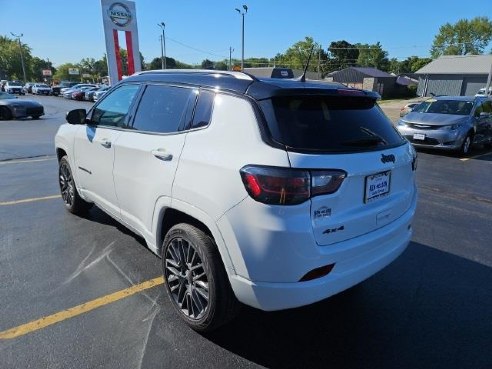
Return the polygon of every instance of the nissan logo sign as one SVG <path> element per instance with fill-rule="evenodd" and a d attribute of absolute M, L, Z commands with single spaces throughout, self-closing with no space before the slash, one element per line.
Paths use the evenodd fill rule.
<path fill-rule="evenodd" d="M 132 15 L 128 7 L 125 5 L 121 3 L 114 3 L 109 7 L 108 14 L 108 15 L 113 23 L 120 27 L 123 27 L 127 25 L 132 19 Z"/>

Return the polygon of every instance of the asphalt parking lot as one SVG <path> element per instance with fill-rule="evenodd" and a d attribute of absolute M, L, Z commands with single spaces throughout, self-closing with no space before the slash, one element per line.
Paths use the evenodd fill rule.
<path fill-rule="evenodd" d="M 451 368 L 490 369 L 492 364 L 492 151 L 479 148 L 470 157 L 460 158 L 450 154 L 420 151 L 417 175 L 419 200 L 412 242 L 403 255 L 388 267 L 357 287 L 319 303 L 299 309 L 270 313 L 244 308 L 236 321 L 210 334 L 200 335 L 189 329 L 175 316 L 162 285 L 160 259 L 149 251 L 141 239 L 94 207 L 86 218 L 75 217 L 66 211 L 58 194 L 57 161 L 54 155 L 53 137 L 66 111 L 76 107 L 89 107 L 91 103 L 68 101 L 59 97 L 27 97 L 42 102 L 47 114 L 39 120 L 0 121 L 0 368 L 383 368 Z M 391 117 L 400 106 L 383 106 Z"/>

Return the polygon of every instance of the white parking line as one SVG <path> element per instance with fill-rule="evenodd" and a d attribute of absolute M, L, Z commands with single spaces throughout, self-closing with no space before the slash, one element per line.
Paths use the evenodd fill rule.
<path fill-rule="evenodd" d="M 17 200 L 10 201 L 0 202 L 0 206 L 6 206 L 19 204 L 33 202 L 47 200 L 60 198 L 62 196 L 60 195 L 52 195 L 50 196 L 40 197 L 36 198 L 32 198 Z"/>
<path fill-rule="evenodd" d="M 470 157 L 466 158 L 462 158 L 458 160 L 465 162 L 472 159 L 476 159 L 481 157 L 484 156 L 492 154 L 489 152 L 487 153 L 485 153 Z"/>
<path fill-rule="evenodd" d="M 52 160 L 54 160 L 57 158 L 55 157 L 40 157 L 42 158 L 23 159 L 16 159 L 5 161 L 0 161 L 0 165 L 15 164 L 25 163 L 40 162 Z"/>

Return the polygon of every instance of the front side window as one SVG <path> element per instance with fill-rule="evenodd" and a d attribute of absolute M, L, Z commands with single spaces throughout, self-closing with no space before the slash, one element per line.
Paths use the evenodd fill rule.
<path fill-rule="evenodd" d="M 133 124 L 133 128 L 140 131 L 163 133 L 169 133 L 178 132 L 184 123 L 185 117 L 190 114 L 197 94 L 191 89 L 171 86 L 159 85 L 149 85 L 146 88 L 138 107 Z"/>
<path fill-rule="evenodd" d="M 331 96 L 307 96 L 294 96 L 276 97 L 262 101 L 260 105 L 266 118 L 273 140 L 295 150 L 317 151 L 324 152 L 354 152 L 372 150 L 404 144 L 404 140 L 399 134 L 388 119 L 377 105 L 373 99 L 365 97 Z"/>
<path fill-rule="evenodd" d="M 483 111 L 487 113 L 492 113 L 492 102 L 490 101 L 485 101 L 483 104 Z"/>
<path fill-rule="evenodd" d="M 99 125 L 121 127 L 126 127 L 128 123 L 128 114 L 139 88 L 139 85 L 133 84 L 127 84 L 129 85 L 124 85 L 115 90 L 111 93 L 95 107 L 90 120 L 92 124 Z"/>

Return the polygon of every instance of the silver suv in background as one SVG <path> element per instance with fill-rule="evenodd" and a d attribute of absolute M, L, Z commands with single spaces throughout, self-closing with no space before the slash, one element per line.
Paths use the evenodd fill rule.
<path fill-rule="evenodd" d="M 398 131 L 415 146 L 446 150 L 453 150 L 465 155 L 469 153 L 473 144 L 481 144 L 490 145 L 492 141 L 492 99 L 485 97 L 461 96 L 440 96 L 422 102 L 409 113 L 400 119 L 397 124 Z"/>

